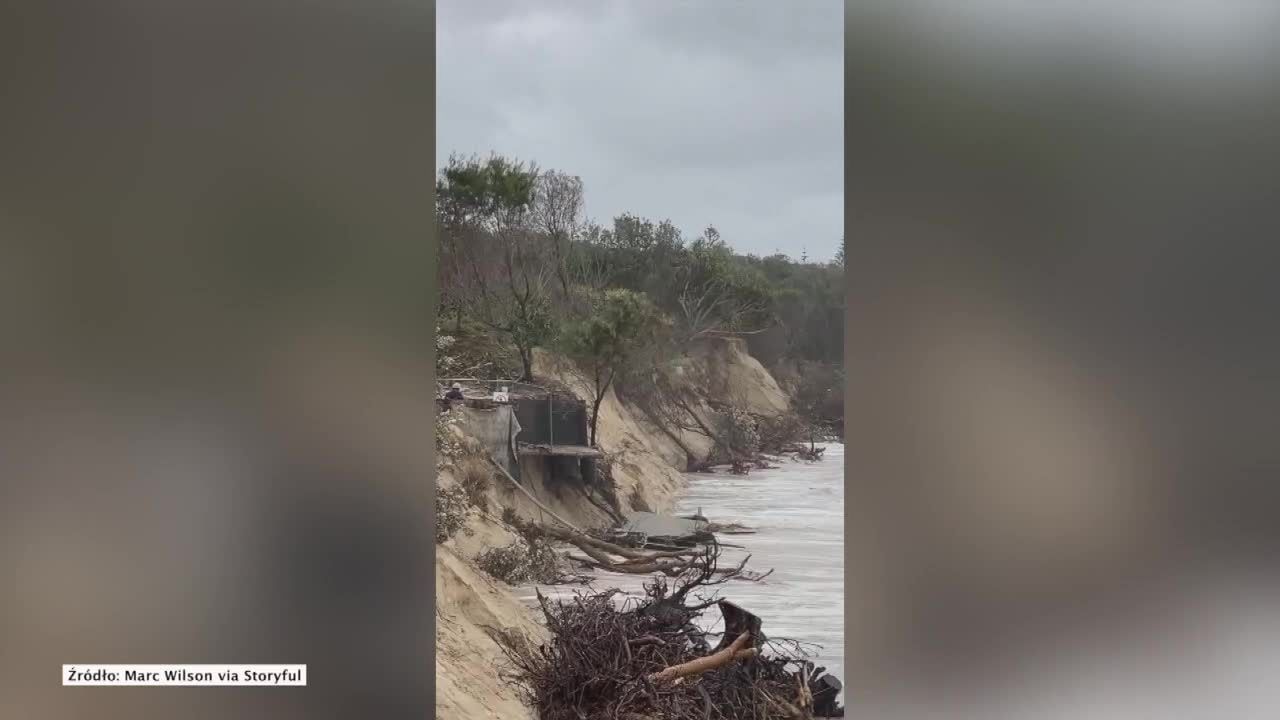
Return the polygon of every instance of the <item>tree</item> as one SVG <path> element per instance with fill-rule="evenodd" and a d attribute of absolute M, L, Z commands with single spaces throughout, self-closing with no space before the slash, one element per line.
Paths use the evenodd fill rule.
<path fill-rule="evenodd" d="M 587 255 L 595 268 L 605 270 L 601 277 L 609 286 L 626 288 L 645 293 L 661 307 L 668 307 L 666 300 L 674 270 L 679 266 L 683 255 L 683 240 L 679 230 L 668 219 L 658 223 L 627 213 L 615 217 L 610 229 L 589 223 L 582 233 L 577 248 L 579 255 Z"/>
<path fill-rule="evenodd" d="M 556 171 L 549 171 L 539 176 L 533 213 L 538 230 L 546 236 L 554 257 L 555 271 L 563 294 L 566 298 L 570 293 L 569 266 L 569 254 L 580 229 L 583 203 L 583 185 L 580 178 Z"/>
<path fill-rule="evenodd" d="M 748 265 L 736 262 L 731 250 L 724 243 L 715 227 L 709 227 L 687 249 L 683 263 L 677 272 L 675 285 L 678 289 L 675 304 L 687 341 L 714 334 L 750 334 L 760 332 L 768 327 L 770 319 L 771 295 L 763 276 Z"/>
<path fill-rule="evenodd" d="M 801 378 L 793 399 L 793 406 L 796 412 L 806 424 L 810 442 L 810 450 L 814 448 L 816 435 L 843 431 L 843 406 L 844 374 L 842 368 L 818 363 L 803 363 Z"/>
<path fill-rule="evenodd" d="M 592 409 L 590 424 L 590 443 L 596 445 L 599 411 L 604 398 L 616 379 L 631 368 L 641 348 L 651 342 L 665 320 L 645 295 L 616 287 L 601 293 L 591 293 L 588 299 L 590 311 L 564 329 L 562 340 L 565 353 L 577 362 L 579 368 L 591 383 Z"/>
<path fill-rule="evenodd" d="M 439 231 L 439 262 L 438 267 L 440 310 L 441 317 L 452 316 L 454 323 L 453 334 L 461 334 L 463 315 L 473 283 L 470 267 L 475 261 L 470 255 L 478 235 L 482 230 L 486 203 L 483 197 L 482 184 L 483 167 L 476 158 L 461 158 L 455 154 L 450 156 L 447 168 L 441 171 L 436 187 L 436 218 Z"/>
<path fill-rule="evenodd" d="M 645 367 L 643 382 L 601 376 L 602 384 L 626 394 L 649 399 L 644 410 L 662 426 L 716 437 L 718 424 L 710 404 L 663 402 L 659 387 L 697 385 L 686 375 L 658 372 L 693 339 L 726 335 L 745 337 L 751 353 L 764 363 L 789 392 L 822 395 L 809 398 L 816 421 L 839 426 L 843 413 L 832 382 L 801 388 L 802 382 L 828 377 L 843 366 L 846 244 L 843 237 L 831 262 L 798 261 L 781 253 L 763 257 L 737 255 L 711 226 L 687 242 L 673 223 L 623 213 L 604 226 L 583 219 L 583 181 L 565 172 L 547 171 L 497 155 L 486 158 L 452 156 L 437 183 L 437 212 L 441 234 L 440 279 L 442 324 L 450 325 L 469 366 L 498 350 L 512 373 L 517 355 L 521 378 L 532 378 L 532 349 L 555 340 L 560 319 L 593 315 L 610 289 L 626 289 L 647 299 L 668 321 L 667 345 L 633 347 L 630 360 L 644 352 L 655 356 Z M 802 248 L 807 238 L 787 238 Z"/>
<path fill-rule="evenodd" d="M 549 293 L 551 266 L 543 239 L 536 234 L 531 219 L 537 194 L 538 168 L 495 155 L 487 159 L 451 157 L 436 186 L 444 226 L 449 230 L 450 239 L 446 246 L 451 255 L 447 268 L 451 269 L 452 292 L 458 307 L 466 306 L 481 323 L 510 337 L 517 349 L 522 363 L 522 380 L 532 380 L 532 349 L 550 339 L 554 329 Z"/>
<path fill-rule="evenodd" d="M 602 293 L 613 281 L 613 265 L 609 256 L 609 249 L 602 244 L 601 239 L 607 231 L 595 223 L 587 223 L 582 230 L 580 239 L 573 244 L 573 248 L 568 257 L 568 271 L 571 286 L 577 286 Z"/>

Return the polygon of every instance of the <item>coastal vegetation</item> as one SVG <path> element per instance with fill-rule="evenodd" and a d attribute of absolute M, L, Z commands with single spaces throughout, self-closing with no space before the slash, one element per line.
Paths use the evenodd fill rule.
<path fill-rule="evenodd" d="M 779 252 L 766 256 L 737 253 L 714 226 L 690 236 L 670 222 L 624 213 L 601 225 L 584 215 L 585 186 L 579 177 L 513 158 L 453 155 L 439 174 L 435 193 L 440 246 L 438 374 L 442 377 L 485 376 L 534 381 L 533 349 L 548 348 L 574 360 L 592 389 L 592 443 L 600 404 L 608 390 L 634 400 L 660 421 L 714 437 L 721 460 L 761 448 L 738 447 L 725 433 L 743 421 L 732 397 L 707 398 L 718 412 L 714 419 L 677 395 L 658 391 L 690 385 L 679 360 L 697 343 L 716 338 L 740 338 L 791 398 L 797 422 L 773 427 L 793 427 L 806 439 L 839 436 L 843 430 L 843 371 L 844 243 L 831 261 L 820 262 Z M 778 246 L 804 246 L 806 238 L 778 238 Z M 650 400 L 659 395 L 677 407 L 657 407 Z"/>

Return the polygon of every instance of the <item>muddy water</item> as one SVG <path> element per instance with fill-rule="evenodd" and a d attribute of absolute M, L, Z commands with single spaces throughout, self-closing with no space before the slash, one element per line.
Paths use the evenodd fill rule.
<path fill-rule="evenodd" d="M 806 643 L 817 664 L 844 681 L 843 538 L 843 445 L 827 445 L 824 461 L 812 464 L 784 461 L 777 470 L 753 470 L 748 476 L 688 474 L 688 485 L 677 504 L 676 514 L 691 514 L 699 509 L 712 522 L 739 522 L 758 531 L 754 534 L 721 536 L 722 541 L 745 546 L 741 549 L 725 548 L 722 565 L 735 564 L 748 552 L 751 556 L 748 567 L 757 571 L 774 570 L 773 574 L 760 583 L 734 582 L 721 586 L 721 595 L 763 618 L 763 631 L 772 638 L 787 638 Z M 595 591 L 615 587 L 637 596 L 647 576 L 601 574 L 591 586 Z M 546 596 L 570 595 L 579 588 L 538 586 Z M 712 608 L 705 617 L 707 630 L 720 631 L 719 614 Z M 521 600 L 536 605 L 533 588 L 520 588 Z"/>

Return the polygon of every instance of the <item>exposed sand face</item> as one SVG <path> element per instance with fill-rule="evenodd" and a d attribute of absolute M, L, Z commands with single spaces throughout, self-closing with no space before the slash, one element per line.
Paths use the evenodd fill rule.
<path fill-rule="evenodd" d="M 633 509 L 668 511 L 685 483 L 680 473 L 685 469 L 685 452 L 680 446 L 647 419 L 642 412 L 628 406 L 610 388 L 601 406 L 598 424 L 599 444 L 614 460 L 613 476 L 619 499 L 626 508 L 635 496 L 640 506 Z M 789 399 L 775 380 L 757 360 L 748 354 L 745 342 L 735 338 L 715 338 L 701 341 L 691 347 L 685 360 L 687 372 L 705 386 L 699 389 L 709 396 L 728 400 L 751 412 L 763 415 L 776 415 L 789 410 Z M 535 350 L 534 365 L 536 375 L 553 378 L 571 389 L 580 398 L 589 401 L 593 392 L 586 380 L 573 371 L 569 361 L 550 353 Z M 679 431 L 681 442 L 695 452 L 704 453 L 710 450 L 711 441 L 703 435 Z M 700 397 L 688 398 L 693 406 L 706 409 Z"/>
<path fill-rule="evenodd" d="M 538 614 L 519 601 L 515 589 L 480 572 L 472 561 L 487 549 L 509 545 L 516 537 L 500 520 L 504 508 L 510 508 L 525 519 L 543 521 L 537 505 L 501 480 L 495 480 L 488 493 L 488 512 L 474 512 L 468 523 L 468 530 L 436 548 L 437 615 L 436 712 L 444 720 L 500 719 L 519 720 L 536 717 L 500 674 L 506 658 L 485 627 L 524 633 L 537 644 L 549 639 Z M 624 508 L 672 511 L 684 484 L 685 453 L 677 444 L 609 390 L 602 404 L 598 424 L 598 445 L 613 458 L 613 475 L 617 497 Z M 714 340 L 691 349 L 688 360 L 691 370 L 708 383 L 706 389 L 758 413 L 775 414 L 788 408 L 787 397 L 764 368 L 747 353 L 743 342 Z M 522 465 L 522 484 L 549 509 L 583 528 L 609 523 L 608 516 L 579 493 L 551 487 L 536 463 Z M 558 381 L 589 402 L 591 390 L 564 359 L 545 352 L 535 351 L 535 374 Z M 708 438 L 683 432 L 680 441 L 698 453 L 710 449 Z M 439 472 L 437 480 L 443 487 L 458 482 L 451 467 Z"/>
<path fill-rule="evenodd" d="M 546 642 L 547 633 L 530 612 L 515 599 L 508 587 L 488 577 L 447 547 L 438 544 L 436 558 L 436 716 L 440 718 L 517 720 L 536 717 L 533 711 L 524 705 L 518 694 L 500 675 L 501 665 L 505 659 L 500 648 L 484 628 L 491 627 L 523 633 L 535 643 Z"/>
<path fill-rule="evenodd" d="M 745 341 L 740 338 L 708 338 L 697 343 L 690 350 L 690 357 L 695 364 L 699 365 L 707 384 L 705 390 L 709 396 L 727 400 L 751 412 L 763 415 L 776 415 L 787 411 L 790 406 L 789 399 L 769 372 L 753 357 L 748 353 Z"/>
<path fill-rule="evenodd" d="M 680 472 L 683 461 L 683 452 L 654 428 L 641 423 L 640 414 L 622 403 L 611 388 L 606 394 L 601 406 L 598 424 L 598 446 L 613 459 L 613 476 L 618 497 L 624 508 L 630 507 L 633 497 L 652 510 L 667 510 L 684 484 Z M 554 378 L 569 388 L 579 397 L 589 402 L 593 393 L 586 380 L 573 372 L 567 361 L 549 353 L 535 352 L 535 374 Z M 681 465 L 673 464 L 672 447 Z"/>
<path fill-rule="evenodd" d="M 489 509 L 485 512 L 473 511 L 464 530 L 445 543 L 436 545 L 436 716 L 445 720 L 466 720 L 490 718 L 508 720 L 533 720 L 537 715 L 501 675 L 507 659 L 486 628 L 520 632 L 539 645 L 549 638 L 538 613 L 518 601 L 511 587 L 490 577 L 475 566 L 474 560 L 487 549 L 506 546 L 515 541 L 517 535 L 500 520 L 504 508 L 510 508 L 525 519 L 543 521 L 533 501 L 496 479 L 487 494 Z M 522 479 L 527 489 L 551 510 L 582 527 L 605 523 L 606 515 L 580 495 L 568 492 L 556 493 L 546 487 L 543 476 L 526 468 Z M 446 487 L 458 483 L 452 468 L 447 467 L 437 474 L 437 482 Z"/>

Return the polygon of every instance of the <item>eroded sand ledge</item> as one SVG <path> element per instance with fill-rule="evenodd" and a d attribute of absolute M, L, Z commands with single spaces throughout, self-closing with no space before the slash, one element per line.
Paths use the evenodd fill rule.
<path fill-rule="evenodd" d="M 482 718 L 534 719 L 534 712 L 522 704 L 517 692 L 498 674 L 505 657 L 487 628 L 518 632 L 538 643 L 548 638 L 535 613 L 519 601 L 512 587 L 486 576 L 471 561 L 487 548 L 507 545 L 515 536 L 500 520 L 504 508 L 510 508 L 526 519 L 538 520 L 538 510 L 531 501 L 496 484 L 489 490 L 489 512 L 475 514 L 468 523 L 468 531 L 436 547 L 437 616 L 436 713 L 442 720 L 470 720 Z M 613 458 L 613 476 L 617 495 L 623 504 L 661 511 L 670 510 L 684 485 L 683 470 L 685 454 L 678 444 L 624 403 L 610 389 L 600 409 L 598 446 Z M 709 382 L 708 391 L 725 393 L 754 412 L 773 415 L 788 408 L 788 398 L 765 368 L 748 354 L 741 340 L 717 339 L 692 349 L 688 359 Z M 530 492 L 567 519 L 583 527 L 608 523 L 607 515 L 581 495 L 553 492 L 537 474 L 523 479 Z M 585 383 L 570 372 L 564 360 L 548 353 L 536 352 L 534 373 L 566 386 L 581 398 L 589 396 Z M 444 487 L 457 482 L 453 468 L 442 469 L 437 479 Z M 688 434 L 681 438 L 688 445 L 706 450 L 707 438 Z"/>

